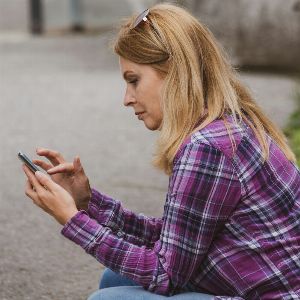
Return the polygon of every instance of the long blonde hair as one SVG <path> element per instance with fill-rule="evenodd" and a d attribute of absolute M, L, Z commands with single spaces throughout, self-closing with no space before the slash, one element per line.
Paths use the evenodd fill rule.
<path fill-rule="evenodd" d="M 244 118 L 252 128 L 261 146 L 264 160 L 269 157 L 269 149 L 266 137 L 266 132 L 274 139 L 289 160 L 295 161 L 295 156 L 289 147 L 283 134 L 264 114 L 255 102 L 246 87 L 239 81 L 238 76 L 210 31 L 195 18 L 184 9 L 171 4 L 159 4 L 152 7 L 148 16 L 148 20 L 132 29 L 136 16 L 132 16 L 123 23 L 114 44 L 114 50 L 119 56 L 139 64 L 147 64 L 151 66 L 164 76 L 164 87 L 162 97 L 162 103 L 163 119 L 157 144 L 156 154 L 154 158 L 154 165 L 171 175 L 174 157 L 182 143 L 195 129 L 199 130 L 216 119 L 220 118 L 225 120 L 227 114 L 233 115 L 237 123 Z M 202 124 L 198 125 L 200 118 Z"/>

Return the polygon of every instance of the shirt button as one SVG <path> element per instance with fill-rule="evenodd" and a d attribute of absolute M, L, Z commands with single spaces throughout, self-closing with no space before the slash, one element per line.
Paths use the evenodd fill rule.
<path fill-rule="evenodd" d="M 121 231 L 118 231 L 117 234 L 118 237 L 122 237 L 123 235 Z"/>

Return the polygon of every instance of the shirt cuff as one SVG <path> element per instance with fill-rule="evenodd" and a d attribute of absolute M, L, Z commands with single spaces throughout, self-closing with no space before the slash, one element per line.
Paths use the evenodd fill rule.
<path fill-rule="evenodd" d="M 87 211 L 89 215 L 98 221 L 98 223 L 103 224 L 101 225 L 107 226 L 109 223 L 111 219 L 114 212 L 114 210 L 116 206 L 115 200 L 103 194 L 94 189 L 92 189 L 92 196 L 89 202 Z"/>
<path fill-rule="evenodd" d="M 105 228 L 99 224 L 96 220 L 90 218 L 86 211 L 81 210 L 66 223 L 62 229 L 61 232 L 62 235 L 79 245 L 83 248 L 86 249 L 95 239 L 97 237 L 101 234 L 101 230 Z"/>

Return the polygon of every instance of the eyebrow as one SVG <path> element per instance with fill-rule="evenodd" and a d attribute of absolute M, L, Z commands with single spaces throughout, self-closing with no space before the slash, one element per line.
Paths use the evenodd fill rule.
<path fill-rule="evenodd" d="M 130 73 L 133 73 L 131 74 L 135 76 L 135 73 L 132 71 L 126 71 L 123 73 L 123 77 L 125 80 L 129 78 L 127 77 L 130 77 Z"/>

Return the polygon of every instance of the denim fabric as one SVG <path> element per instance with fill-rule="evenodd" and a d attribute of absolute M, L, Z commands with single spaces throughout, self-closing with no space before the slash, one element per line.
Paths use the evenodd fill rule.
<path fill-rule="evenodd" d="M 139 286 L 133 281 L 123 277 L 119 275 L 108 269 L 106 269 L 103 274 L 102 278 L 99 285 L 100 289 L 89 296 L 87 300 L 164 300 L 168 299 L 177 300 L 212 300 L 215 296 L 210 295 L 192 292 L 188 292 L 176 295 L 169 297 L 155 294 L 145 290 L 140 286 Z"/>

